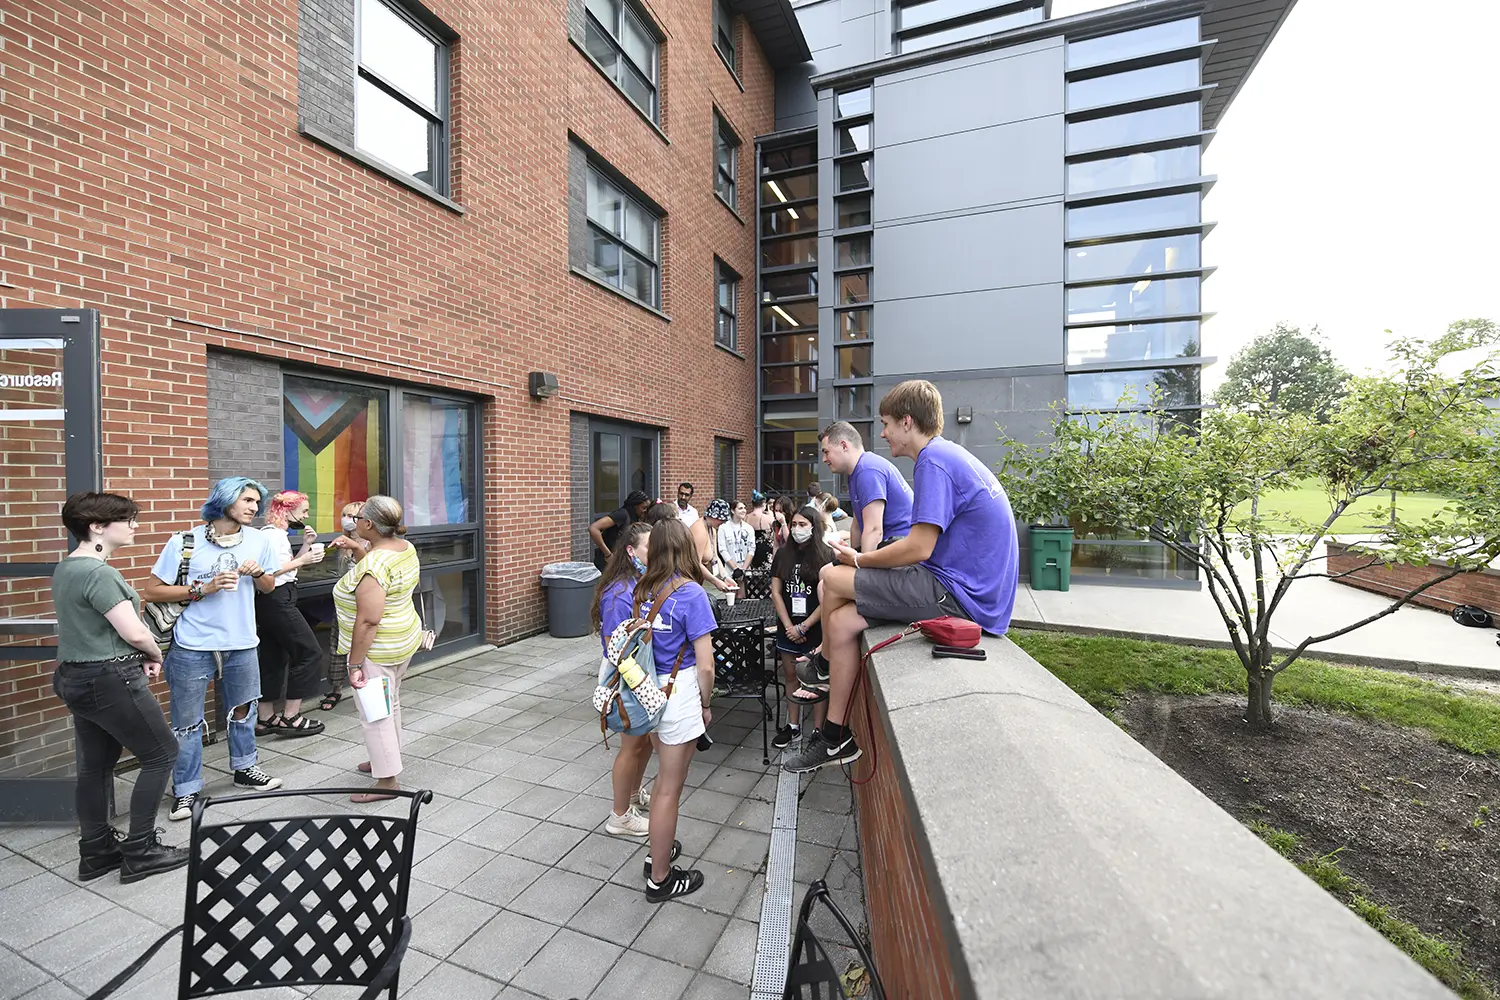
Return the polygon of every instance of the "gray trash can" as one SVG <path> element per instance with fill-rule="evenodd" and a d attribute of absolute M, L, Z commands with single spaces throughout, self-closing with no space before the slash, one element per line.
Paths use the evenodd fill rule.
<path fill-rule="evenodd" d="M 558 638 L 569 638 L 587 635 L 590 631 L 590 612 L 594 587 L 602 572 L 590 562 L 564 562 L 545 565 L 541 573 L 541 581 L 548 594 L 549 635 Z"/>

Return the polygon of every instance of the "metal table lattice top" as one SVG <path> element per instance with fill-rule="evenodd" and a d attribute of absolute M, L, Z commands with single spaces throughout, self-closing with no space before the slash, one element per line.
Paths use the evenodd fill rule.
<path fill-rule="evenodd" d="M 714 610 L 719 626 L 749 626 L 761 624 L 774 617 L 775 612 L 770 598 L 737 600 L 732 608 L 727 606 L 727 602 L 715 602 Z"/>

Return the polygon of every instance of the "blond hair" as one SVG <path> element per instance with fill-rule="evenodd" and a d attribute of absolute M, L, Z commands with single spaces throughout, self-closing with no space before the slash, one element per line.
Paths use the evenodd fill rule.
<path fill-rule="evenodd" d="M 944 418 L 942 398 L 935 385 L 926 380 L 916 379 L 902 382 L 891 389 L 882 399 L 878 411 L 880 416 L 898 420 L 909 416 L 918 430 L 923 434 L 935 437 L 941 435 L 944 425 Z"/>

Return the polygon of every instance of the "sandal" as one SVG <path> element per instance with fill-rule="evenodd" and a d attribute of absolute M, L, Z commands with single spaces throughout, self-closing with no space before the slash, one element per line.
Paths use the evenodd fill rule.
<path fill-rule="evenodd" d="M 680 857 L 682 846 L 680 840 L 674 840 L 668 861 L 669 865 Z M 644 864 L 643 877 L 650 880 L 652 862 L 649 853 L 649 844 L 648 851 Z"/>
<path fill-rule="evenodd" d="M 344 693 L 341 689 L 336 691 L 331 691 L 322 698 L 319 707 L 321 711 L 330 711 L 334 709 L 344 697 Z"/>
<path fill-rule="evenodd" d="M 258 737 L 267 736 L 276 731 L 281 721 L 281 716 L 274 714 L 263 720 L 257 719 L 255 730 L 255 735 Z"/>
<path fill-rule="evenodd" d="M 322 722 L 308 719 L 300 713 L 289 716 L 274 717 L 267 721 L 267 729 L 269 733 L 282 737 L 295 738 L 314 736 L 323 733 L 326 728 Z"/>
<path fill-rule="evenodd" d="M 354 793 L 350 797 L 350 801 L 354 803 L 370 803 L 394 799 L 400 797 L 390 792 L 380 791 L 375 791 Z"/>
<path fill-rule="evenodd" d="M 787 697 L 791 702 L 801 705 L 815 705 L 827 700 L 830 695 L 828 689 L 805 686 L 788 693 Z"/>
<path fill-rule="evenodd" d="M 704 883 L 704 877 L 699 870 L 685 870 L 673 867 L 662 884 L 653 888 L 649 881 L 644 892 L 649 903 L 660 903 L 681 896 L 687 895 L 700 889 Z"/>

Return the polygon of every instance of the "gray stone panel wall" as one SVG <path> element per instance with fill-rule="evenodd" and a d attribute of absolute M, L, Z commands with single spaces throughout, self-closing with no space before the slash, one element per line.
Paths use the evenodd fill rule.
<path fill-rule="evenodd" d="M 587 181 L 588 161 L 586 152 L 576 143 L 570 142 L 568 152 L 568 241 L 570 266 L 582 269 L 586 266 L 588 255 L 587 203 Z"/>
<path fill-rule="evenodd" d="M 985 208 L 1045 198 L 1059 199 L 1063 193 L 1064 128 L 1061 114 L 953 133 L 889 146 L 877 146 L 873 214 L 875 223 Z M 883 119 L 877 117 L 873 131 L 877 139 L 884 134 Z"/>
<path fill-rule="evenodd" d="M 1061 284 L 1063 276 L 1062 241 L 1063 213 L 1060 201 L 1024 208 L 947 217 L 935 220 L 877 227 L 874 235 L 873 258 L 879 291 L 875 301 L 1049 283 Z"/>
<path fill-rule="evenodd" d="M 590 451 L 589 419 L 586 414 L 571 412 L 569 437 L 570 457 L 570 549 L 572 559 L 580 561 L 590 561 L 592 547 L 588 534 L 591 513 L 590 506 L 589 483 L 591 458 Z"/>
<path fill-rule="evenodd" d="M 1063 303 L 1059 285 L 1044 284 L 877 302 L 875 306 L 876 353 L 875 370 L 879 375 L 908 377 L 915 372 L 956 371 L 1063 364 L 1064 356 L 1061 330 Z"/>
<path fill-rule="evenodd" d="M 299 126 L 311 125 L 353 146 L 355 134 L 355 0 L 298 0 L 298 98 Z"/>
<path fill-rule="evenodd" d="M 208 474 L 211 480 L 239 474 L 258 480 L 274 493 L 283 487 L 283 424 L 280 369 L 277 364 L 255 357 L 209 350 L 207 360 Z"/>

